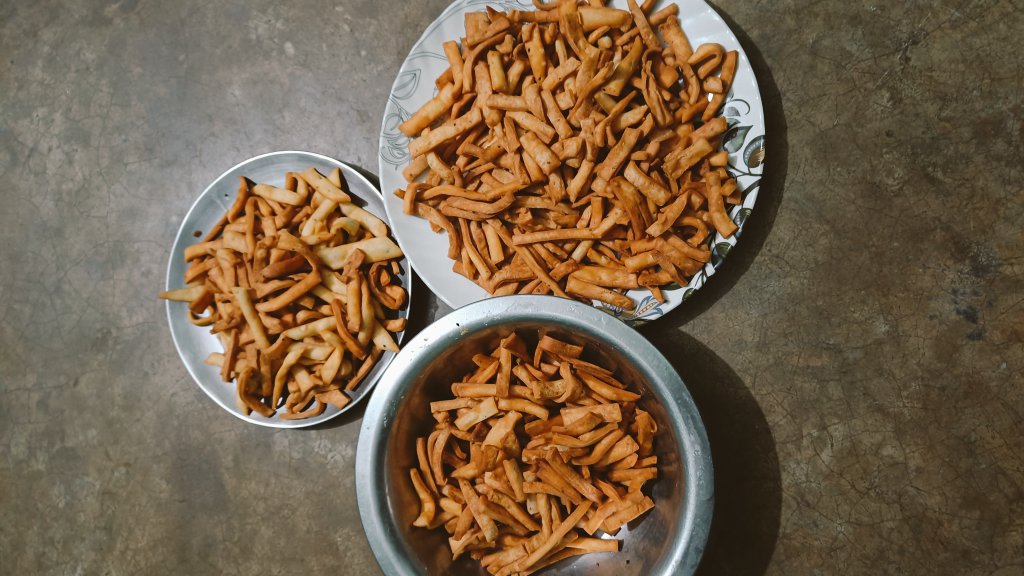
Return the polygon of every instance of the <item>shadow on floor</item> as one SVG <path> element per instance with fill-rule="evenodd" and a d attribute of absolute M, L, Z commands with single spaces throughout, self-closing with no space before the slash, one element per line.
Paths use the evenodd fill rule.
<path fill-rule="evenodd" d="M 763 57 L 744 30 L 724 12 L 715 5 L 716 10 L 728 24 L 737 37 L 751 64 L 759 86 L 765 119 L 766 158 L 757 201 L 736 245 L 716 272 L 701 289 L 659 323 L 682 326 L 708 309 L 733 287 L 750 266 L 761 250 L 772 227 L 782 200 L 788 167 L 787 123 L 780 93 L 770 69 Z"/>
<path fill-rule="evenodd" d="M 715 475 L 715 506 L 709 540 L 697 574 L 702 575 L 760 575 L 765 573 L 775 547 L 779 531 L 781 508 L 781 487 L 778 457 L 771 430 L 759 405 L 739 376 L 711 350 L 692 337 L 666 325 L 663 330 L 645 334 L 669 360 L 680 374 L 691 393 L 700 412 L 709 438 Z"/>
<path fill-rule="evenodd" d="M 354 170 L 364 177 L 380 192 L 380 181 L 378 176 L 371 171 L 367 169 L 353 163 L 346 163 Z"/>

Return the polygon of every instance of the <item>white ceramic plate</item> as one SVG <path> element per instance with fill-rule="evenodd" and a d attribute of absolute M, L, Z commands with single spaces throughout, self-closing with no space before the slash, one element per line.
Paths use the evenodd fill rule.
<path fill-rule="evenodd" d="M 166 283 L 167 290 L 184 287 L 183 276 L 185 270 L 184 251 L 186 247 L 199 241 L 233 203 L 237 190 L 239 176 L 245 176 L 255 182 L 283 186 L 285 172 L 305 170 L 311 166 L 326 174 L 339 167 L 355 203 L 386 221 L 386 213 L 378 190 L 353 168 L 337 160 L 313 153 L 296 151 L 281 151 L 258 156 L 238 164 L 213 181 L 198 198 L 185 216 L 174 243 L 169 262 Z M 395 354 L 386 351 L 371 372 L 350 396 L 352 401 L 341 410 L 329 405 L 321 415 L 301 420 L 280 419 L 281 411 L 269 419 L 256 414 L 244 415 L 235 405 L 236 394 L 234 385 L 221 381 L 219 369 L 203 363 L 211 352 L 222 352 L 222 347 L 217 337 L 209 333 L 209 328 L 195 326 L 188 320 L 186 303 L 167 301 L 167 313 L 171 334 L 180 357 L 198 386 L 223 409 L 248 422 L 265 426 L 283 428 L 296 428 L 310 426 L 329 420 L 350 409 L 369 393 Z M 403 271 L 399 281 L 409 293 L 409 301 L 399 315 L 406 318 L 411 305 L 411 276 L 404 258 L 400 263 Z M 401 343 L 404 332 L 396 335 L 396 342 Z"/>
<path fill-rule="evenodd" d="M 464 14 L 490 6 L 503 10 L 534 10 L 530 0 L 455 0 L 425 31 L 404 62 L 395 81 L 386 108 L 379 142 L 379 173 L 385 204 L 399 242 L 416 271 L 428 286 L 450 307 L 457 308 L 487 297 L 486 291 L 452 270 L 452 262 L 447 257 L 448 242 L 445 235 L 431 232 L 428 221 L 402 213 L 402 201 L 392 192 L 407 185 L 401 172 L 408 161 L 408 139 L 397 127 L 436 93 L 434 81 L 448 66 L 442 47 L 443 42 L 464 37 Z M 748 59 L 735 36 L 717 13 L 702 0 L 678 0 L 679 15 L 682 26 L 694 47 L 706 42 L 717 42 L 729 50 L 739 50 L 736 78 L 723 109 L 730 126 L 722 145 L 730 154 L 729 170 L 743 192 L 743 203 L 730 208 L 730 214 L 740 229 L 730 238 L 722 238 L 716 233 L 710 237 L 712 260 L 685 286 L 674 286 L 664 291 L 667 301 L 661 305 L 647 290 L 634 290 L 628 294 L 639 304 L 633 312 L 595 302 L 598 307 L 628 322 L 636 324 L 655 319 L 675 308 L 706 282 L 735 244 L 756 201 L 764 158 L 764 118 L 758 86 Z M 626 0 L 615 0 L 608 5 L 625 9 Z"/>

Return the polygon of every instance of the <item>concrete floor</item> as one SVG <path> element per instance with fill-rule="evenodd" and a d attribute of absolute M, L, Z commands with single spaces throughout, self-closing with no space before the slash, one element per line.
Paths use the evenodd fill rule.
<path fill-rule="evenodd" d="M 720 273 L 686 305 L 643 331 L 678 365 L 707 422 L 717 472 L 717 506 L 704 574 L 1021 574 L 1024 568 L 1024 173 L 1023 15 L 1019 1 L 805 2 L 717 1 L 755 63 L 768 114 L 768 170 L 750 227 Z M 313 431 L 276 431 L 245 424 L 216 407 L 192 382 L 173 349 L 160 300 L 168 252 L 181 218 L 202 187 L 238 161 L 276 149 L 305 149 L 335 156 L 375 172 L 379 124 L 394 73 L 418 35 L 445 6 L 445 2 L 85 1 L 0 3 L 0 354 L 0 574 L 374 574 L 378 571 L 359 524 L 352 475 L 359 416 Z M 419 327 L 448 311 L 420 284 L 416 296 Z"/>

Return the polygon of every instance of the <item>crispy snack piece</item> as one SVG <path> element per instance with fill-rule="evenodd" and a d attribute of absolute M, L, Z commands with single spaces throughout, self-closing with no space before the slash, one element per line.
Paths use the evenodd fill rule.
<path fill-rule="evenodd" d="M 547 293 L 629 309 L 636 305 L 624 291 L 647 288 L 660 300 L 670 284 L 686 284 L 710 257 L 710 245 L 717 236 L 730 237 L 738 229 L 732 218 L 743 192 L 727 172 L 730 153 L 717 150 L 729 126 L 719 114 L 735 78 L 739 54 L 715 43 L 692 46 L 680 24 L 676 5 L 653 11 L 653 2 L 628 0 L 626 10 L 573 0 L 536 2 L 536 10 L 474 12 L 466 15 L 466 35 L 461 46 L 454 39 L 443 46 L 449 70 L 437 79 L 438 93 L 399 127 L 410 139 L 410 164 L 403 172 L 411 184 L 395 193 L 403 198 L 404 212 L 428 219 L 433 229 L 447 233 L 453 268 L 492 294 Z M 688 249 L 678 247 L 667 239 L 678 238 Z M 336 262 L 329 251 L 324 257 L 329 266 Z M 577 275 L 572 265 L 588 270 Z"/>
<path fill-rule="evenodd" d="M 450 384 L 454 398 L 432 401 L 429 409 L 437 423 L 429 435 L 416 440 L 417 466 L 408 469 L 413 488 L 420 502 L 418 512 L 408 511 L 413 526 L 447 531 L 453 559 L 468 552 L 491 574 L 529 574 L 568 556 L 619 551 L 620 541 L 590 537 L 600 530 L 613 536 L 621 526 L 636 519 L 655 505 L 643 492 L 644 485 L 658 478 L 658 457 L 654 455 L 657 427 L 651 414 L 636 405 L 641 398 L 606 369 L 583 359 L 587 350 L 550 333 L 527 339 L 512 331 L 491 353 L 475 355 L 461 381 Z"/>
<path fill-rule="evenodd" d="M 394 280 L 401 251 L 389 237 L 385 222 L 353 203 L 339 169 L 326 176 L 311 167 L 300 173 L 287 173 L 284 187 L 253 183 L 242 177 L 236 201 L 202 242 L 186 248 L 186 260 L 192 263 L 185 275 L 186 287 L 161 293 L 160 298 L 188 303 L 191 322 L 208 326 L 221 337 L 225 353 L 211 355 L 207 362 L 219 366 L 223 381 L 235 381 L 238 409 L 271 418 L 283 408 L 282 419 L 300 419 L 322 414 L 328 404 L 340 409 L 350 402 L 348 394 L 368 374 L 384 351 L 398 352 L 392 333 L 404 329 L 404 321 L 384 314 L 405 307 L 406 291 Z M 425 526 L 433 522 L 432 512 L 424 516 Z"/>

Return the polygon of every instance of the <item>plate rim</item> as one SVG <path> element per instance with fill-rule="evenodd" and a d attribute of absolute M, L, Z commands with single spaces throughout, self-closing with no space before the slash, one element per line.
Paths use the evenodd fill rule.
<path fill-rule="evenodd" d="M 186 358 L 179 340 L 179 335 L 175 329 L 172 301 L 166 300 L 165 307 L 169 332 L 181 362 L 197 387 L 218 406 L 228 413 L 248 423 L 276 429 L 292 429 L 312 427 L 330 421 L 362 403 L 363 399 L 371 395 L 374 387 L 395 357 L 396 353 L 385 353 L 378 362 L 376 377 L 362 383 L 365 392 L 338 411 L 325 417 L 296 420 L 281 420 L 276 416 L 272 419 L 258 419 L 242 414 L 232 407 L 226 405 L 205 386 L 191 364 Z M 193 201 L 182 218 L 170 250 L 164 282 L 165 290 L 171 290 L 174 283 L 173 271 L 178 245 L 185 240 L 186 224 L 201 202 L 218 183 L 237 170 L 255 162 L 271 157 L 289 155 L 312 158 L 341 167 L 356 175 L 359 180 L 379 196 L 383 205 L 384 199 L 380 189 L 364 176 L 353 166 L 345 162 L 319 153 L 290 149 L 259 154 L 232 166 L 213 179 Z M 408 281 L 402 284 L 408 293 L 406 306 L 403 312 L 408 318 L 412 303 L 413 268 L 411 261 L 403 251 L 403 258 L 406 264 Z M 397 241 L 385 204 L 386 223 Z M 395 338 L 397 344 L 401 345 L 406 331 L 402 330 Z M 187 334 L 180 334 L 184 339 Z"/>
<path fill-rule="evenodd" d="M 665 303 L 657 303 L 649 291 L 636 289 L 637 310 L 631 313 L 603 303 L 593 302 L 594 307 L 636 327 L 663 317 L 682 304 L 707 283 L 724 263 L 728 251 L 736 245 L 756 204 L 761 181 L 764 177 L 763 162 L 753 168 L 757 173 L 752 173 L 744 160 L 745 171 L 736 176 L 737 167 L 730 163 L 727 168 L 734 176 L 744 193 L 740 205 L 727 208 L 731 211 L 747 209 L 747 213 L 736 232 L 727 240 L 714 231 L 706 242 L 713 256 L 685 285 L 678 288 L 681 293 L 677 300 L 667 298 Z M 378 139 L 377 153 L 378 173 L 381 183 L 384 204 L 390 220 L 397 207 L 383 191 L 385 175 L 398 177 L 399 181 L 404 182 L 401 171 L 408 161 L 396 164 L 386 161 L 383 152 L 387 147 L 387 125 L 390 117 L 405 110 L 395 96 L 404 75 L 410 71 L 410 63 L 414 58 L 423 56 L 425 42 L 442 21 L 461 11 L 471 11 L 477 4 L 481 6 L 492 3 L 485 0 L 453 0 L 428 24 L 405 56 L 397 71 L 386 101 Z M 729 37 L 730 48 L 739 51 L 742 63 L 749 72 L 749 81 L 756 98 L 751 102 L 738 98 L 750 107 L 748 112 L 741 116 L 753 119 L 750 126 L 759 128 L 762 148 L 767 138 L 767 125 L 762 92 L 752 63 L 747 52 L 735 32 L 716 7 L 705 0 L 671 0 L 658 5 L 676 4 L 682 9 L 686 3 L 703 5 L 701 15 L 705 13 L 718 22 Z M 456 309 L 474 302 L 494 297 L 478 286 L 473 286 L 482 292 L 482 297 L 464 301 L 445 289 L 449 282 L 431 278 L 431 273 L 423 273 L 420 268 L 428 264 L 415 260 L 411 254 L 406 254 L 410 265 L 430 290 L 449 307 Z M 532 10 L 532 4 L 523 0 L 505 0 L 499 4 L 520 4 Z M 740 175 L 755 178 L 744 185 L 738 181 Z M 724 254 L 719 254 L 716 250 L 722 243 L 729 244 Z M 720 116 L 724 118 L 727 105 L 737 97 L 725 101 Z M 394 227 L 396 240 L 402 245 L 398 224 Z M 460 279 L 457 273 L 448 270 L 449 278 Z M 648 307 L 644 312 L 640 312 L 646 302 Z M 743 151 L 738 149 L 738 153 L 742 161 Z M 748 192 L 752 197 L 748 206 Z M 735 95 L 731 86 L 729 94 Z M 653 310 L 657 314 L 647 316 Z"/>

